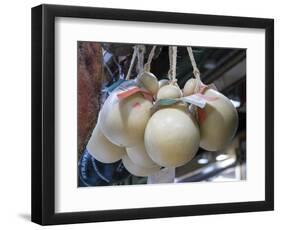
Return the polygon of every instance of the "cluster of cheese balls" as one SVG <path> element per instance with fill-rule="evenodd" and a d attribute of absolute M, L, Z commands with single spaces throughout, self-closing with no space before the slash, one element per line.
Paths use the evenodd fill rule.
<path fill-rule="evenodd" d="M 134 81 L 137 87 L 141 88 L 151 95 L 151 98 L 145 97 L 143 91 L 139 91 L 122 99 L 117 96 L 123 92 L 127 82 L 123 83 L 112 92 L 106 100 L 100 112 L 97 124 L 88 143 L 87 148 L 94 158 L 104 163 L 112 163 L 121 159 L 126 169 L 132 174 L 138 176 L 148 176 L 158 172 L 163 167 L 178 167 L 187 163 L 193 158 L 200 147 L 208 151 L 215 151 L 223 149 L 231 140 L 235 134 L 238 124 L 238 118 L 237 111 L 228 98 L 217 91 L 207 87 L 200 93 L 207 98 L 212 98 L 201 111 L 204 116 L 200 119 L 191 112 L 188 105 L 182 102 L 167 106 L 162 106 L 152 113 L 153 106 L 157 100 L 164 99 L 176 99 L 191 95 L 195 93 L 197 84 L 201 84 L 195 79 L 189 79 L 181 91 L 176 82 L 165 80 L 158 81 L 156 77 L 150 72 L 141 72 Z"/>

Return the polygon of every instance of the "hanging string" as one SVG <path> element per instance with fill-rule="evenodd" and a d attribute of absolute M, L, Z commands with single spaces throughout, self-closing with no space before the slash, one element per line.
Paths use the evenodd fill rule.
<path fill-rule="evenodd" d="M 177 55 L 177 46 L 173 46 L 172 49 L 172 59 L 173 63 L 172 70 L 172 77 L 173 81 L 176 81 L 176 71 Z"/>
<path fill-rule="evenodd" d="M 114 55 L 112 57 L 113 61 L 117 67 L 118 68 L 118 72 L 120 77 L 123 76 L 122 69 L 121 65 L 119 64 Z"/>
<path fill-rule="evenodd" d="M 193 52 L 191 47 L 187 47 L 187 49 L 189 56 L 193 69 L 193 73 L 195 77 L 196 81 L 196 86 L 194 91 L 197 92 L 199 91 L 201 83 L 200 72 L 198 68 L 197 69 L 197 65 L 194 57 Z"/>
<path fill-rule="evenodd" d="M 197 65 L 194 57 L 193 52 L 191 47 L 187 47 L 187 49 L 190 59 L 193 69 L 193 73 L 196 79 L 201 80 L 200 77 L 200 72 L 198 68 L 197 69 Z"/>
<path fill-rule="evenodd" d="M 169 46 L 169 58 L 170 68 L 168 72 L 168 77 L 171 82 L 171 84 L 172 84 L 176 83 L 177 79 L 176 78 L 176 71 L 177 55 L 177 46 Z"/>
<path fill-rule="evenodd" d="M 134 46 L 134 50 L 133 54 L 129 68 L 129 69 L 128 71 L 125 79 L 128 80 L 130 79 L 130 77 L 134 63 L 137 55 L 138 49 L 138 47 L 136 46 Z"/>
<path fill-rule="evenodd" d="M 170 45 L 168 48 L 169 64 L 170 65 L 168 73 L 168 77 L 171 82 L 172 80 L 172 50 Z"/>
<path fill-rule="evenodd" d="M 138 58 L 138 71 L 139 73 L 143 72 L 144 66 L 144 57 L 145 49 L 146 49 L 144 45 L 138 45 L 138 50 L 137 54 Z"/>
<path fill-rule="evenodd" d="M 151 67 L 151 63 L 153 58 L 155 54 L 155 51 L 157 46 L 154 45 L 151 50 L 149 54 L 148 59 L 145 65 L 144 66 L 144 71 L 149 72 L 150 72 Z"/>

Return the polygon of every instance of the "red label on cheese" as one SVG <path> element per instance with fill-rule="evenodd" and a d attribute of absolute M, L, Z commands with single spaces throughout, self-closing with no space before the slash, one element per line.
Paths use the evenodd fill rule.
<path fill-rule="evenodd" d="M 153 101 L 153 95 L 147 91 L 138 87 L 132 87 L 125 91 L 118 94 L 117 93 L 117 97 L 121 100 L 122 100 L 129 97 L 129 96 L 133 95 L 137 93 L 141 93 L 145 99 L 152 101 Z"/>
<path fill-rule="evenodd" d="M 140 107 L 142 105 L 138 102 L 135 103 L 131 106 L 134 108 Z"/>

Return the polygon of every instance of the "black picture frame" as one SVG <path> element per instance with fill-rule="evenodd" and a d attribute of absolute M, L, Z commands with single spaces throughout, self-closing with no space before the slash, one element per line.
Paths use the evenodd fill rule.
<path fill-rule="evenodd" d="M 107 221 L 185 216 L 260 211 L 274 210 L 274 20 L 270 19 L 239 17 L 162 12 L 117 9 L 53 5 L 41 5 L 32 8 L 32 210 L 32 221 L 41 225 L 64 224 Z M 56 17 L 64 17 L 98 19 L 119 20 L 145 22 L 183 24 L 219 26 L 265 29 L 265 103 L 265 144 L 265 201 L 211 204 L 165 207 L 129 209 L 64 213 L 55 213 L 55 114 L 55 52 L 54 41 L 55 33 L 54 26 Z"/>

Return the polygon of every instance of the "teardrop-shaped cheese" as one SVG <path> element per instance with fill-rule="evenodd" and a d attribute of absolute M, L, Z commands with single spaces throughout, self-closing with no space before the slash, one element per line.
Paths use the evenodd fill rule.
<path fill-rule="evenodd" d="M 159 88 L 158 81 L 154 74 L 153 74 L 150 72 L 149 72 L 146 71 L 139 74 L 136 79 L 137 84 L 141 87 L 143 87 L 147 90 L 155 96 Z"/>
<path fill-rule="evenodd" d="M 144 131 L 147 123 L 151 115 L 150 110 L 152 106 L 152 102 L 144 98 L 141 93 L 137 93 L 132 95 L 127 98 L 120 100 L 117 98 L 118 91 L 114 91 L 107 99 L 102 108 L 100 112 L 100 127 L 104 135 L 113 143 L 119 146 L 124 147 L 129 147 L 134 146 L 139 143 L 140 140 L 143 140 Z"/>
<path fill-rule="evenodd" d="M 211 98 L 207 103 L 205 108 L 199 111 L 200 118 L 199 123 L 201 137 L 200 146 L 201 147 L 209 151 L 213 151 L 222 150 L 231 140 L 235 134 L 238 126 L 238 115 L 236 109 L 227 97 L 215 90 L 211 89 L 207 89 L 204 93 L 205 96 Z"/>
<path fill-rule="evenodd" d="M 167 99 L 169 98 L 174 99 L 182 97 L 182 93 L 180 89 L 177 85 L 173 85 L 169 84 L 170 85 L 166 85 L 160 88 L 157 94 L 157 99 Z"/>
<path fill-rule="evenodd" d="M 145 130 L 145 136 L 144 141 L 146 150 L 151 159 L 159 165 L 167 167 L 176 167 L 181 166 L 185 164 L 191 160 L 195 155 L 199 147 L 200 138 L 199 129 L 197 124 L 194 118 L 189 114 L 180 109 L 176 108 L 163 108 L 154 113 L 150 119 Z"/>
<path fill-rule="evenodd" d="M 147 168 L 140 166 L 136 164 L 129 158 L 127 154 L 122 157 L 122 161 L 124 166 L 127 170 L 127 171 L 136 176 L 138 176 L 145 177 L 153 174 L 159 171 L 160 171 L 160 167 L 158 166 L 151 168 Z"/>
<path fill-rule="evenodd" d="M 144 145 L 143 140 L 137 145 L 129 148 L 126 148 L 127 153 L 130 159 L 136 164 L 143 167 L 149 168 L 153 168 L 159 166 L 154 162 L 152 160 L 147 153 Z"/>
<path fill-rule="evenodd" d="M 127 153 L 125 149 L 115 145 L 108 140 L 103 134 L 100 129 L 99 124 L 100 123 L 97 123 L 88 142 L 87 147 L 87 148 L 89 152 L 94 158 L 103 163 L 112 163 L 117 161 L 120 160 L 123 155 Z"/>
<path fill-rule="evenodd" d="M 192 78 L 190 79 L 186 82 L 184 87 L 183 90 L 183 95 L 185 96 L 189 96 L 195 93 L 195 91 L 194 93 L 196 87 L 197 81 L 195 78 Z"/>

